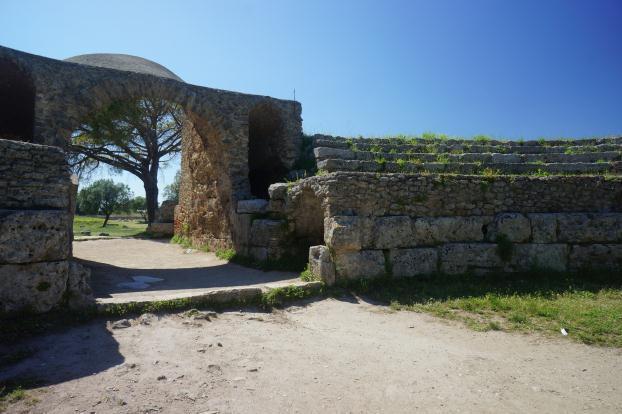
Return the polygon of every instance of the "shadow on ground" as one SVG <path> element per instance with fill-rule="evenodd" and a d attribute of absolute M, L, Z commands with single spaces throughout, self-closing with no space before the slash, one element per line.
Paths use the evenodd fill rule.
<path fill-rule="evenodd" d="M 86 325 L 75 327 L 56 333 L 40 336 L 19 343 L 8 345 L 0 345 L 0 352 L 3 356 L 3 361 L 0 367 L 0 391 L 4 386 L 8 389 L 20 387 L 25 389 L 37 386 L 56 384 L 92 375 L 122 364 L 125 358 L 119 351 L 119 345 L 107 328 L 105 320 L 100 319 Z"/>
<path fill-rule="evenodd" d="M 111 264 L 78 259 L 80 263 L 91 269 L 91 286 L 96 298 L 109 298 L 113 294 L 131 292 L 135 290 L 121 287 L 118 284 L 132 282 L 134 276 L 147 276 L 164 279 L 138 291 L 152 291 L 202 289 L 234 287 L 256 285 L 289 280 L 296 278 L 297 274 L 290 272 L 270 271 L 266 272 L 229 263 L 225 264 L 201 267 L 187 268 L 171 268 L 163 269 L 135 268 L 115 266 Z"/>

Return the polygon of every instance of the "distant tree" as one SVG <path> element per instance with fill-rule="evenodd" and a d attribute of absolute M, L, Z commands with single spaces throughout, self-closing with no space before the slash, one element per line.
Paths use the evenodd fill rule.
<path fill-rule="evenodd" d="M 130 202 L 130 209 L 131 211 L 139 213 L 144 221 L 147 221 L 146 202 L 146 201 L 145 197 L 139 196 L 133 198 Z"/>
<path fill-rule="evenodd" d="M 73 170 L 83 176 L 103 163 L 118 171 L 126 171 L 138 177 L 143 183 L 145 190 L 148 222 L 154 221 L 158 205 L 158 172 L 161 162 L 167 162 L 181 150 L 181 134 L 184 116 L 183 111 L 179 105 L 161 99 L 151 98 L 141 98 L 133 100 L 115 102 L 102 110 L 88 116 L 73 134 L 68 159 Z"/>
<path fill-rule="evenodd" d="M 172 200 L 178 203 L 179 199 L 180 184 L 181 178 L 181 173 L 179 169 L 175 175 L 173 182 L 164 188 L 164 196 L 165 200 Z"/>
<path fill-rule="evenodd" d="M 140 196 L 136 196 L 130 200 L 129 209 L 132 211 L 146 210 L 146 201 L 145 197 Z"/>
<path fill-rule="evenodd" d="M 107 225 L 110 215 L 116 211 L 127 211 L 130 203 L 131 195 L 131 191 L 127 185 L 120 183 L 115 183 L 111 180 L 102 179 L 95 182 L 80 191 L 77 197 L 78 210 L 83 214 L 101 214 L 106 216 L 102 228 Z"/>

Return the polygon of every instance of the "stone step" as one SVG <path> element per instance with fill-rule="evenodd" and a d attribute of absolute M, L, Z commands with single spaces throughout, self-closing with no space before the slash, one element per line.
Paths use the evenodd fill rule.
<path fill-rule="evenodd" d="M 610 173 L 617 174 L 622 173 L 622 162 L 618 161 L 599 163 L 544 163 L 540 164 L 518 163 L 464 163 L 460 162 L 452 163 L 425 162 L 419 163 L 403 162 L 405 163 L 332 159 L 328 159 L 318 162 L 318 168 L 327 172 L 346 171 L 371 172 L 408 173 L 434 172 L 439 173 L 474 174 L 490 173 L 511 174 L 596 174 Z"/>
<path fill-rule="evenodd" d="M 348 145 L 344 143 L 335 143 L 324 140 L 320 140 L 315 143 L 315 148 L 321 147 L 345 150 L 384 153 L 493 153 L 516 154 L 566 154 L 619 151 L 622 151 L 622 145 L 609 143 L 594 145 L 562 146 L 532 146 L 510 145 L 505 144 L 501 145 L 494 145 L 474 143 L 455 144 L 437 143 L 432 143 L 425 145 L 372 144 L 369 143 Z"/>
<path fill-rule="evenodd" d="M 314 147 L 323 146 L 337 148 L 348 148 L 353 145 L 360 146 L 370 145 L 415 146 L 437 145 L 439 144 L 451 146 L 470 145 L 501 146 L 524 147 L 553 147 L 558 146 L 562 147 L 577 146 L 622 145 L 622 137 L 612 137 L 581 139 L 533 140 L 524 141 L 510 140 L 488 140 L 466 139 L 435 139 L 387 137 L 388 138 L 352 138 L 336 137 L 325 135 L 317 134 L 312 137 Z"/>
<path fill-rule="evenodd" d="M 347 149 L 340 149 L 324 147 L 316 147 L 314 153 L 317 161 L 328 159 L 358 160 L 367 161 L 383 158 L 389 161 L 400 159 L 413 162 L 482 162 L 505 163 L 567 163 L 584 162 L 593 163 L 603 161 L 617 161 L 622 160 L 622 151 L 593 152 L 580 154 L 553 153 L 547 154 L 511 154 L 489 153 L 465 153 L 461 154 L 441 153 L 388 153 L 384 152 L 354 151 Z"/>

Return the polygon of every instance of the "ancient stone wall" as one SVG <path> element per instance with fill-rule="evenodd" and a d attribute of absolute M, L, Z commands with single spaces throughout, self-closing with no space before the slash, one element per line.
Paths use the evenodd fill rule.
<path fill-rule="evenodd" d="M 1 85 L 7 91 L 33 114 L 20 118 L 35 125 L 12 125 L 8 133 L 27 129 L 31 132 L 22 139 L 29 142 L 64 147 L 70 138 L 72 132 L 88 115 L 118 100 L 155 97 L 177 103 L 184 109 L 188 122 L 184 129 L 181 192 L 175 228 L 179 235 L 191 239 L 195 244 L 232 247 L 244 242 L 247 229 L 235 219 L 235 207 L 238 200 L 251 198 L 252 186 L 249 177 L 253 172 L 249 165 L 249 146 L 261 149 L 261 155 L 253 161 L 258 165 L 279 164 L 279 174 L 291 169 L 300 152 L 301 134 L 301 105 L 297 102 L 239 93 L 191 85 L 175 79 L 50 59 L 6 48 L 0 46 L 0 67 L 5 75 L 17 79 L 10 88 Z M 260 177 L 271 172 L 262 166 Z"/>
<path fill-rule="evenodd" d="M 313 192 L 322 201 L 320 210 L 323 216 L 323 243 L 310 249 L 309 262 L 313 271 L 331 283 L 337 280 L 390 274 L 404 277 L 441 272 L 450 273 L 497 271 L 521 271 L 539 268 L 575 271 L 589 267 L 611 270 L 622 269 L 622 177 L 554 176 L 549 177 L 509 176 L 484 177 L 480 176 L 382 174 L 339 172 L 305 179 L 290 185 L 281 185 L 279 194 L 275 191 L 267 208 L 281 212 L 294 224 L 298 215 L 310 210 L 311 205 L 303 200 L 302 193 Z"/>
<path fill-rule="evenodd" d="M 0 139 L 0 312 L 32 311 L 46 312 L 65 298 L 72 307 L 87 304 L 91 296 L 88 284 L 89 272 L 71 260 L 71 225 L 73 216 L 71 198 L 73 189 L 63 152 L 60 148 L 15 141 Z"/>

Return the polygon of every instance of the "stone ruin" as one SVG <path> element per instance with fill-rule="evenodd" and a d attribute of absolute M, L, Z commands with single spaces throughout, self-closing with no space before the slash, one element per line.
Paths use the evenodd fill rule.
<path fill-rule="evenodd" d="M 313 274 L 330 284 L 351 279 L 384 276 L 411 277 L 420 275 L 526 271 L 534 268 L 561 271 L 601 270 L 620 271 L 622 262 L 622 138 L 521 142 L 485 140 L 357 139 L 302 134 L 301 105 L 297 102 L 188 85 L 157 63 L 123 55 L 90 55 L 59 61 L 0 47 L 0 247 L 0 312 L 27 310 L 43 313 L 60 303 L 81 306 L 89 301 L 88 271 L 72 261 L 71 246 L 75 186 L 70 181 L 64 151 L 71 134 L 85 116 L 117 100 L 154 96 L 180 104 L 187 114 L 182 143 L 182 173 L 179 204 L 174 207 L 174 233 L 195 245 L 234 250 L 255 260 L 277 262 L 289 257 L 305 257 Z M 162 222 L 171 221 L 170 213 L 161 212 Z"/>

